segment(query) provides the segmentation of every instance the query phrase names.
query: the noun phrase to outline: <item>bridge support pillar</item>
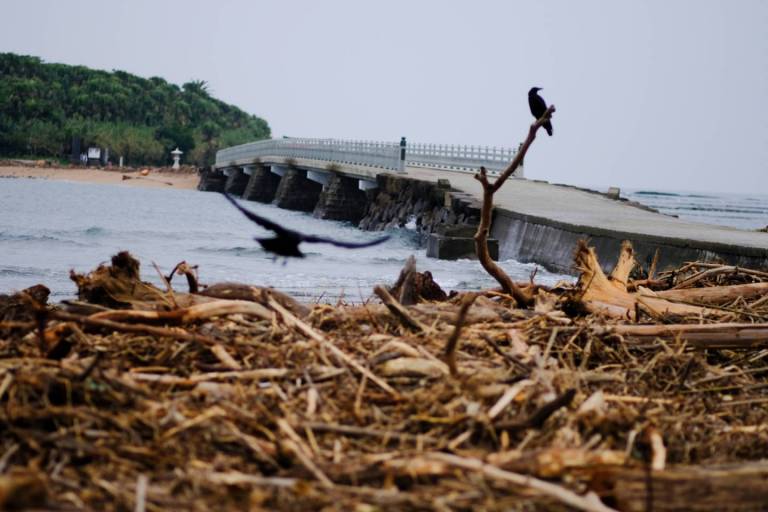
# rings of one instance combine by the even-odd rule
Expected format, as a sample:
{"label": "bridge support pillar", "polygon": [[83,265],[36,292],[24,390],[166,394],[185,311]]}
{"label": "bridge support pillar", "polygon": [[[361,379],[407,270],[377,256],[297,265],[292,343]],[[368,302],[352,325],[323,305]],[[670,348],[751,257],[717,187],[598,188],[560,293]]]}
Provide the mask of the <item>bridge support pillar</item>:
{"label": "bridge support pillar", "polygon": [[294,168],[289,168],[281,180],[275,194],[274,204],[281,208],[309,212],[313,211],[317,203],[322,189],[322,185],[306,178],[306,170]]}
{"label": "bridge support pillar", "polygon": [[356,224],[363,218],[367,202],[365,192],[358,187],[358,178],[349,178],[336,173],[328,174],[329,179],[320,196],[316,207],[313,212],[314,216],[322,219],[350,221]]}
{"label": "bridge support pillar", "polygon": [[250,177],[244,172],[243,168],[237,167],[225,169],[224,173],[227,177],[224,187],[224,191],[231,195],[238,196],[242,195]]}
{"label": "bridge support pillar", "polygon": [[201,174],[199,183],[197,188],[201,191],[220,192],[224,190],[224,185],[227,178],[222,171],[214,168],[205,168]]}
{"label": "bridge support pillar", "polygon": [[280,176],[271,172],[269,166],[265,166],[260,164],[251,165],[251,175],[243,193],[243,198],[249,200],[266,203],[270,203],[273,201],[280,182]]}

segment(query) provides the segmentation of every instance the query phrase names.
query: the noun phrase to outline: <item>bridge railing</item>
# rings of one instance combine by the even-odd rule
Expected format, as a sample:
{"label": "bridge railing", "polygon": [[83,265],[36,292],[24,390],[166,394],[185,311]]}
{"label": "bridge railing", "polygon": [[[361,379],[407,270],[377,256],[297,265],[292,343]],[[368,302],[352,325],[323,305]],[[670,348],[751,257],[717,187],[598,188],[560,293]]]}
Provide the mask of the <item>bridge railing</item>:
{"label": "bridge railing", "polygon": [[259,141],[228,148],[218,151],[216,157],[216,166],[221,168],[234,162],[243,163],[270,156],[274,156],[286,158],[299,158],[367,166],[398,171],[403,171],[403,163],[400,157],[400,147],[398,143],[328,139],[298,138],[288,138]]}
{"label": "bridge railing", "polygon": [[[299,158],[358,165],[397,171],[403,171],[406,165],[417,166],[468,172],[476,172],[480,166],[485,166],[491,174],[499,174],[512,160],[518,150],[507,148],[480,146],[409,143],[405,146],[405,160],[402,160],[403,145],[393,142],[359,141],[350,140],[303,138],[288,138],[258,141],[223,149],[216,153],[216,166],[220,168],[235,164],[243,165],[266,157]],[[515,174],[523,178],[522,165]]]}
{"label": "bridge railing", "polygon": [[[482,146],[409,143],[406,149],[406,165],[441,168],[460,171],[475,172],[483,165],[492,174],[497,174],[503,171],[513,159],[517,150],[509,148]],[[514,174],[522,178],[522,166]]]}

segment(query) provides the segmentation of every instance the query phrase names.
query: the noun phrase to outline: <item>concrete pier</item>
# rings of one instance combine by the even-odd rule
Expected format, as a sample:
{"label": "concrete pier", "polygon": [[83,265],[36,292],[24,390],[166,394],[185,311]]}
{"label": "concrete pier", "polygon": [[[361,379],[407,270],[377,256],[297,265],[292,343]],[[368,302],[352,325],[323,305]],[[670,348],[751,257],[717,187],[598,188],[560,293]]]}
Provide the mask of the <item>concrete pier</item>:
{"label": "concrete pier", "polygon": [[224,170],[227,177],[224,187],[224,191],[231,195],[240,196],[242,195],[250,178],[244,171],[244,169],[240,167],[235,167]]}
{"label": "concrete pier", "polygon": [[317,204],[314,210],[314,216],[322,219],[346,221],[357,223],[361,220],[365,212],[367,201],[366,193],[359,188],[358,179],[345,177],[337,173],[333,173],[321,193]]}
{"label": "concrete pier", "polygon": [[317,204],[322,189],[322,185],[306,178],[306,171],[298,168],[289,168],[282,177],[275,195],[274,204],[281,208],[308,212],[312,212]]}
{"label": "concrete pier", "polygon": [[270,203],[274,200],[280,181],[280,177],[270,171],[269,166],[257,164],[252,168],[252,173],[243,193],[243,199],[266,203]]}
{"label": "concrete pier", "polygon": [[227,179],[222,170],[206,168],[200,172],[200,180],[197,189],[201,191],[212,192],[220,192],[224,190],[224,185]]}
{"label": "concrete pier", "polygon": [[[596,193],[573,187],[520,179],[511,179],[495,194],[495,212],[491,235],[500,241],[500,259],[514,258],[519,261],[538,263],[550,269],[565,272],[573,272],[572,257],[576,242],[581,239],[588,239],[596,248],[602,265],[607,269],[613,266],[618,256],[622,240],[630,240],[635,248],[637,260],[646,264],[659,249],[659,270],[677,266],[687,261],[702,260],[709,261],[718,260],[729,264],[768,269],[768,234],[687,221],[654,212]],[[407,168],[408,176],[436,183],[438,179],[448,179],[452,186],[480,200],[482,196],[482,187],[471,174],[424,168]]]}

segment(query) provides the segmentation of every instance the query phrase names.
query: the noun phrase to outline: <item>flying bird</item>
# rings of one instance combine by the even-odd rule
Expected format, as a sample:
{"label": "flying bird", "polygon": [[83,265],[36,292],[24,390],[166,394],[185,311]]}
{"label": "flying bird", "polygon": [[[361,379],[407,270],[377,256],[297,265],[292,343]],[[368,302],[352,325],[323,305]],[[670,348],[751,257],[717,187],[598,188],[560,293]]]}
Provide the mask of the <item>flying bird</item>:
{"label": "flying bird", "polygon": [[299,250],[299,244],[303,242],[312,243],[325,243],[344,248],[350,249],[363,248],[377,245],[391,238],[386,236],[367,242],[357,243],[340,241],[328,238],[303,234],[283,227],[242,207],[233,197],[224,192],[224,196],[241,212],[251,221],[275,233],[275,238],[254,238],[266,251],[278,256],[302,258],[306,255]]}
{"label": "flying bird", "polygon": [[[528,102],[532,114],[537,120],[541,118],[547,110],[547,106],[545,101],[542,97],[538,95],[538,91],[543,89],[536,87],[532,87],[528,93]],[[549,136],[552,136],[553,130],[550,120],[547,120],[542,126],[547,132]]]}

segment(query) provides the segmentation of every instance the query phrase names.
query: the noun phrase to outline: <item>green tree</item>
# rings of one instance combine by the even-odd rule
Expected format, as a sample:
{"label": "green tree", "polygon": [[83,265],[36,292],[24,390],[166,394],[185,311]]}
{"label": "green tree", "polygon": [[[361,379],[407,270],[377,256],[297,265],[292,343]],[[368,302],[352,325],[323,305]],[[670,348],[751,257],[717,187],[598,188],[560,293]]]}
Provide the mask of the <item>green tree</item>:
{"label": "green tree", "polygon": [[177,146],[187,154],[187,161],[200,165],[212,164],[216,150],[224,146],[269,137],[271,133],[267,122],[211,96],[209,85],[203,80],[192,80],[179,87],[159,77],[145,79],[120,70],[109,72],[89,69],[83,66],[44,63],[37,57],[0,53],[0,154],[21,156],[27,154],[57,156],[66,150],[72,137],[80,137],[87,146],[93,144],[110,147],[113,155],[122,155],[138,165],[167,163],[169,151]]}

